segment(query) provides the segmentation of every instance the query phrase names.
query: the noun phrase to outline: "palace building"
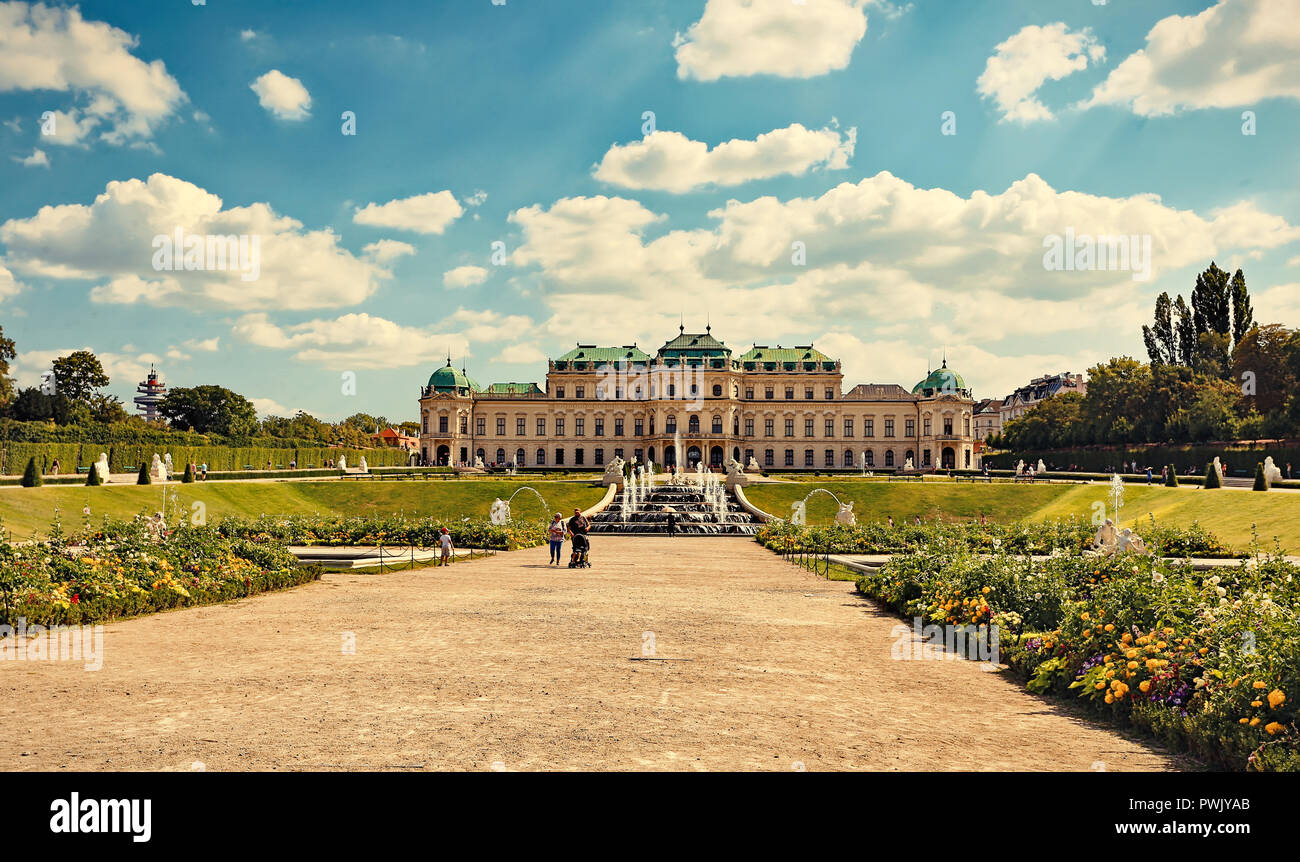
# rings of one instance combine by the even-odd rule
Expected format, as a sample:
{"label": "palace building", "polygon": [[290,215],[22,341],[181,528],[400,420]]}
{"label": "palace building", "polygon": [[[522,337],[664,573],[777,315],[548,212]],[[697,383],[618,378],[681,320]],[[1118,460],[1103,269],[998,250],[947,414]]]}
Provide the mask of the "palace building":
{"label": "palace building", "polygon": [[910,460],[915,469],[975,468],[974,401],[964,379],[944,363],[909,390],[895,384],[861,384],[844,391],[841,363],[810,346],[754,346],[739,355],[707,331],[687,334],[683,328],[652,355],[633,345],[609,348],[585,343],[548,362],[546,383],[497,383],[484,387],[450,362],[434,372],[420,392],[419,461],[428,464],[463,466],[477,463],[526,467],[601,469],[613,457],[693,468],[700,461],[719,468],[729,459],[779,470],[873,469],[902,470]]}

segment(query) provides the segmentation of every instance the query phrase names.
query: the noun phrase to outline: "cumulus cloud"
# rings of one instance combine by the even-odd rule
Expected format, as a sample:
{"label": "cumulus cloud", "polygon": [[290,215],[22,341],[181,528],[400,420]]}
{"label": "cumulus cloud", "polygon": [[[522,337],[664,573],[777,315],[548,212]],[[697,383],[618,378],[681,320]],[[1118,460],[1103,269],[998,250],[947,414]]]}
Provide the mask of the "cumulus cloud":
{"label": "cumulus cloud", "polygon": [[50,162],[45,152],[37,148],[33,152],[30,156],[24,157],[13,157],[13,161],[17,162],[25,167],[50,167]]}
{"label": "cumulus cloud", "polygon": [[3,261],[0,261],[0,302],[17,295],[24,287],[21,283],[17,281],[10,270],[5,267]]}
{"label": "cumulus cloud", "polygon": [[496,356],[497,361],[509,364],[544,364],[547,360],[547,356],[534,344],[514,344],[503,348]]}
{"label": "cumulus cloud", "polygon": [[1036,98],[1037,91],[1047,80],[1058,80],[1104,60],[1105,50],[1088,28],[1072,32],[1062,22],[1043,26],[1031,25],[1025,27],[996,47],[977,83],[977,91],[981,96],[994,100],[1002,120],[1024,123],[1053,119],[1053,112]]}
{"label": "cumulus cloud", "polygon": [[187,98],[177,81],[167,72],[162,60],[146,62],[131,53],[138,43],[137,38],[104,22],[84,20],[78,7],[63,9],[38,3],[0,2],[0,91],[51,91],[70,94],[79,106],[62,114],[78,141],[94,132],[111,145],[147,140]]}
{"label": "cumulus cloud", "polygon": [[77,351],[88,351],[95,354],[110,380],[110,385],[121,389],[132,387],[145,378],[151,365],[159,365],[163,358],[153,353],[137,353],[130,349],[130,344],[123,348],[123,352],[97,350],[88,346],[83,345],[52,349],[41,349],[19,352],[14,363],[14,376],[20,386],[34,386],[39,384],[43,373],[50,370],[55,359],[66,356]]}
{"label": "cumulus cloud", "polygon": [[[7,264],[18,271],[50,278],[93,281],[92,300],[105,303],[140,303],[210,307],[299,309],[353,305],[369,297],[390,274],[374,262],[354,256],[338,245],[338,237],[330,230],[305,230],[300,221],[276,213],[267,203],[225,208],[221,198],[191,183],[163,174],[153,174],[146,180],[113,181],[89,204],[46,205],[28,219],[12,219],[0,225],[0,238],[7,250]],[[244,280],[252,271],[227,263],[227,269],[184,269],[180,254],[175,257],[176,270],[154,270],[156,237],[173,237],[179,228],[185,237],[246,237],[250,263],[254,237],[257,242],[257,278]]]}
{"label": "cumulus cloud", "polygon": [[363,247],[363,254],[381,265],[385,265],[401,257],[416,254],[416,249],[412,245],[399,241],[387,239],[382,239]]}
{"label": "cumulus cloud", "polygon": [[1145,47],[1124,59],[1094,91],[1084,106],[1113,105],[1124,107],[1141,116],[1165,116],[1184,109],[1225,108],[1252,105],[1269,98],[1300,99],[1300,0],[1225,0],[1193,16],[1172,15],[1158,21],[1147,34]]}
{"label": "cumulus cloud", "polygon": [[370,203],[354,212],[353,221],[358,224],[404,230],[427,234],[442,234],[448,226],[464,213],[464,209],[450,191],[444,190],[401,199],[395,199],[383,204]]}
{"label": "cumulus cloud", "polygon": [[847,168],[856,143],[856,127],[843,133],[828,127],[812,131],[796,123],[788,127],[761,134],[754,140],[733,139],[710,149],[706,143],[692,140],[676,131],[657,131],[638,141],[611,147],[592,172],[596,179],[629,189],[653,189],[681,193],[707,185],[731,186],[784,174],[802,175],[817,167],[834,170]]}
{"label": "cumulus cloud", "polygon": [[259,77],[250,85],[250,89],[257,95],[261,106],[279,119],[294,121],[303,120],[310,116],[311,98],[309,92],[300,80],[286,75],[278,70],[273,69]]}
{"label": "cumulus cloud", "polygon": [[813,0],[803,4],[782,0],[709,0],[700,18],[674,40],[678,78],[706,81],[763,74],[792,78],[808,78],[845,68],[867,29],[866,0]]}
{"label": "cumulus cloud", "polygon": [[458,355],[469,355],[471,343],[496,341],[513,337],[532,323],[527,317],[461,309],[439,321],[440,328],[408,326],[365,313],[344,315],[334,319],[318,319],[283,327],[276,324],[264,313],[252,313],[239,318],[233,330],[234,336],[245,343],[265,348],[293,351],[294,359],[337,370],[368,369],[417,366],[435,363],[449,350]]}
{"label": "cumulus cloud", "polygon": [[484,283],[489,276],[489,271],[484,267],[468,265],[455,268],[444,273],[443,278],[443,286],[454,289],[473,286]]}

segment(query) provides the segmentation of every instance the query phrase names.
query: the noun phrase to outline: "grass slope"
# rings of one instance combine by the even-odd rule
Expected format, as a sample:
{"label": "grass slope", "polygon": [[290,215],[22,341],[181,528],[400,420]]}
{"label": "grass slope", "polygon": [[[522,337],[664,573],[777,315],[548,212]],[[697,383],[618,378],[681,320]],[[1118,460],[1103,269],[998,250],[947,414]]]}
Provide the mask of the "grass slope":
{"label": "grass slope", "polygon": [[[181,508],[188,511],[195,501],[203,501],[210,521],[232,513],[245,515],[307,513],[362,515],[403,511],[414,514],[487,515],[494,498],[506,499],[524,485],[535,488],[545,499],[550,510],[570,515],[575,507],[589,508],[601,499],[605,489],[578,482],[475,480],[471,481],[345,482],[340,481],[257,483],[169,483],[167,493],[175,492]],[[162,509],[162,486],[109,485],[101,487],[59,486],[0,488],[0,515],[13,538],[25,538],[48,529],[58,506],[66,528],[78,526],[83,520],[82,508],[89,505],[95,522],[103,516],[130,517],[142,511],[153,512]],[[526,491],[514,498],[511,511],[516,518],[542,518],[546,513],[538,499]]]}
{"label": "grass slope", "polygon": [[[816,486],[827,489],[846,502],[852,500],[859,522],[881,520],[891,515],[898,522],[920,516],[929,520],[938,516],[967,519],[985,515],[993,522],[1073,517],[1091,518],[1096,503],[1108,502],[1106,485],[957,484],[944,482],[904,483],[828,480]],[[1161,486],[1126,486],[1121,518],[1123,526],[1140,525],[1152,513],[1159,522],[1185,526],[1198,521],[1230,546],[1245,550],[1252,538],[1251,525],[1256,523],[1262,544],[1270,549],[1275,535],[1290,553],[1300,552],[1300,494],[1281,491],[1262,493],[1232,489],[1206,491],[1190,487],[1168,488]],[[757,506],[777,516],[788,517],[793,502],[803,498],[812,489],[805,483],[755,485],[746,489],[746,496]],[[826,523],[834,519],[836,503],[822,493],[807,500],[808,523]]]}

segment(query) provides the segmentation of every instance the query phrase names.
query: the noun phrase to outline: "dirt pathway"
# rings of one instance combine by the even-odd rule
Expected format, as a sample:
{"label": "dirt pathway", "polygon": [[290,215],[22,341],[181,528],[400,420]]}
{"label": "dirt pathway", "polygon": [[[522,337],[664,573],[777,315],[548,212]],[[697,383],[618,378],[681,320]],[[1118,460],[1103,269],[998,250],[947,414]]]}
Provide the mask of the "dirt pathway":
{"label": "dirt pathway", "polygon": [[[593,570],[548,569],[544,548],[449,567],[380,575],[341,573],[292,591],[112,624],[105,629],[103,669],[91,673],[70,662],[0,662],[0,769],[189,770],[400,769],[1089,770],[1163,770],[1188,765],[1145,744],[1089,723],[1065,705],[1027,695],[1015,683],[964,661],[891,661],[893,618],[856,596],[849,583],[828,583],[785,563],[747,539],[597,538]],[[657,661],[643,661],[652,638]],[[356,653],[344,653],[351,632]]]}

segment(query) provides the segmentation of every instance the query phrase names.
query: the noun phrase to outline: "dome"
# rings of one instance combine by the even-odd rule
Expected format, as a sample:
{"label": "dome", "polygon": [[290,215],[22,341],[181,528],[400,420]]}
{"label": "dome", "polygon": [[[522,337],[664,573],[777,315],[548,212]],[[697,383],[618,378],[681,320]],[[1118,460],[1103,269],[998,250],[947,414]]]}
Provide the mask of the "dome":
{"label": "dome", "polygon": [[480,386],[462,370],[457,370],[452,367],[449,359],[447,365],[435,371],[428,380],[428,386],[437,392],[443,392],[462,393],[466,390],[471,391],[478,391]]}
{"label": "dome", "polygon": [[928,391],[932,393],[965,393],[968,389],[965,379],[957,372],[947,367],[945,359],[940,369],[933,370],[923,381],[916,384],[911,391],[913,395],[922,395]]}

